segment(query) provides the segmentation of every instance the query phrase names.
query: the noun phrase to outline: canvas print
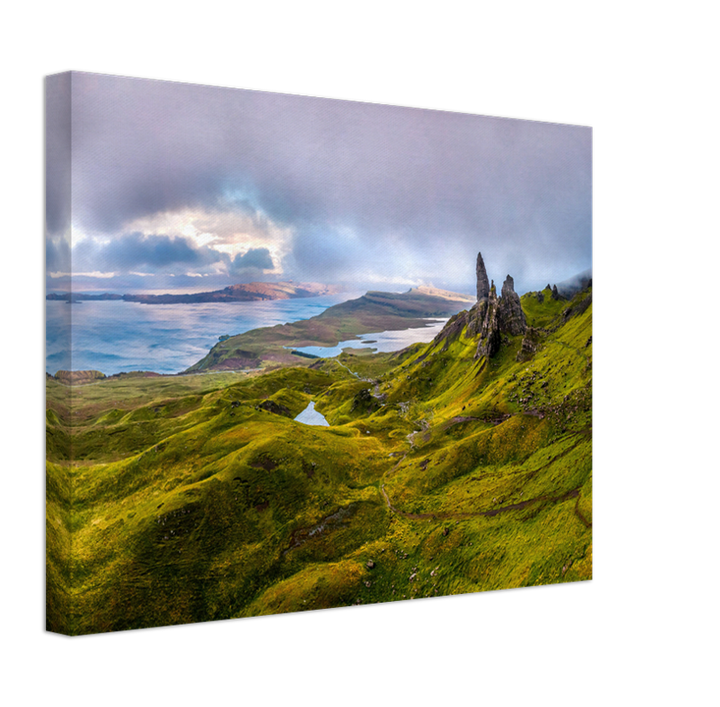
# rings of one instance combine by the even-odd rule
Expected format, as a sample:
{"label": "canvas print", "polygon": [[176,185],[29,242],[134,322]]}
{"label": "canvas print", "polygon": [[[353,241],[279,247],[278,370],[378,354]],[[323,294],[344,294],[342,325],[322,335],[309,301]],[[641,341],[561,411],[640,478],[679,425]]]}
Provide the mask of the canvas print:
{"label": "canvas print", "polygon": [[592,577],[592,286],[591,131],[589,127],[71,72],[46,78],[46,629],[76,635],[444,596],[588,580]]}

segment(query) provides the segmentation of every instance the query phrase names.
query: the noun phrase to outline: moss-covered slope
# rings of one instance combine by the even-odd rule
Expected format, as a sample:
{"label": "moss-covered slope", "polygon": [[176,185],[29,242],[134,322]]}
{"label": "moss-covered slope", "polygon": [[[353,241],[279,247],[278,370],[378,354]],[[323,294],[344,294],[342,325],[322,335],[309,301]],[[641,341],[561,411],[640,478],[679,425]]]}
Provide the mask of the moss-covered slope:
{"label": "moss-covered slope", "polygon": [[[76,634],[589,579],[592,573],[592,387],[591,295],[588,289],[568,303],[526,294],[521,300],[529,328],[524,336],[505,336],[495,357],[477,357],[478,339],[466,326],[396,354],[337,357],[255,376],[220,374],[98,382],[73,388],[72,416],[48,380],[48,628]],[[291,419],[312,400],[331,426],[309,427]]]}

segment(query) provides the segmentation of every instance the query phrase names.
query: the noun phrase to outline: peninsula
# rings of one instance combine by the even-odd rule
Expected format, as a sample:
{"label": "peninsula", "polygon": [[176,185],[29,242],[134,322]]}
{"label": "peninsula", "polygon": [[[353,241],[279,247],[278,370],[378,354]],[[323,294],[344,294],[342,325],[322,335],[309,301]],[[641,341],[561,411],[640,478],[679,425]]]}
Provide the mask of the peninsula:
{"label": "peninsula", "polygon": [[319,315],[306,320],[257,329],[223,339],[216,344],[206,356],[188,369],[185,373],[263,368],[270,366],[302,365],[294,348],[309,346],[335,346],[341,341],[373,332],[424,327],[433,319],[450,317],[474,302],[474,297],[427,286],[419,286],[402,293],[370,291],[358,298],[331,306]]}

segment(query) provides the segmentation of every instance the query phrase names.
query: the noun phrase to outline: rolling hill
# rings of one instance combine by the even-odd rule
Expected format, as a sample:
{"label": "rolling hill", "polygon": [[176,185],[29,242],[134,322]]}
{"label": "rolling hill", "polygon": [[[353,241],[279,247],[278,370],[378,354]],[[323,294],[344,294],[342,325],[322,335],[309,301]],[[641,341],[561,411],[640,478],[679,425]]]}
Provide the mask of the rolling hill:
{"label": "rolling hill", "polygon": [[[498,299],[493,286],[487,297],[452,318],[434,341],[391,354],[341,356],[255,375],[223,373],[169,377],[104,379],[72,389],[72,413],[67,404],[67,386],[48,378],[47,553],[47,629],[72,635],[583,580],[592,577],[592,289],[588,286],[567,302],[543,291],[513,298],[511,278]],[[292,419],[313,401],[330,426],[306,426]],[[427,315],[428,309],[408,307],[408,318]],[[388,304],[379,298],[371,303],[380,311]],[[342,319],[352,316],[352,304],[346,304]],[[319,319],[333,320],[329,309]]]}

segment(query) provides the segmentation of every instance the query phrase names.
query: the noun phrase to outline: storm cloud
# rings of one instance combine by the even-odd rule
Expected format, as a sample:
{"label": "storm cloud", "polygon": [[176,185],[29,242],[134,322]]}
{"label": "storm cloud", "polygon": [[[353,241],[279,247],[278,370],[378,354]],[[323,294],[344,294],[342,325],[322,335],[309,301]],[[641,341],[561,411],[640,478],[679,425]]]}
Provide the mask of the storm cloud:
{"label": "storm cloud", "polygon": [[189,244],[187,239],[164,236],[147,237],[137,233],[133,233],[112,241],[103,248],[102,257],[110,269],[131,269],[143,266],[153,268],[157,267],[172,266],[177,264],[190,265],[199,265],[219,260],[218,255],[207,249],[198,249]]}
{"label": "storm cloud", "polygon": [[261,270],[272,270],[274,265],[268,249],[266,248],[256,248],[248,251],[244,254],[235,256],[232,263],[232,267],[234,271],[240,271],[244,269],[251,268]]}
{"label": "storm cloud", "polygon": [[[274,277],[356,283],[423,283],[472,290],[475,255],[482,250],[490,276],[498,280],[511,272],[520,290],[544,286],[548,280],[559,281],[591,267],[591,132],[590,128],[202,86],[72,73],[72,231],[81,234],[76,250],[89,240],[107,243],[97,250],[97,267],[135,268],[141,263],[164,268],[214,265],[228,285],[244,267]],[[66,199],[48,199],[47,231],[56,235],[65,219]],[[48,175],[62,156],[62,129],[48,135]],[[178,214],[192,214],[192,229],[180,222],[173,234],[165,226]],[[139,223],[156,222],[165,218],[155,229],[133,232]],[[128,252],[135,243],[138,255]]]}

